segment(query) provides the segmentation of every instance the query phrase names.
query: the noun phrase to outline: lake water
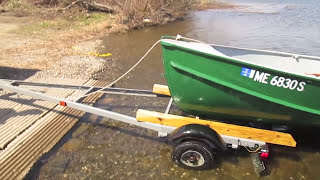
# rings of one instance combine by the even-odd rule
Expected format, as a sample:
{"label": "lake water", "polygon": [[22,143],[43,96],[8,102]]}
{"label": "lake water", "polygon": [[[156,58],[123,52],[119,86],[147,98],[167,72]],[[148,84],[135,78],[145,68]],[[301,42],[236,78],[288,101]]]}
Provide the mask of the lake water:
{"label": "lake water", "polygon": [[[267,175],[259,178],[254,171],[250,155],[244,149],[237,151],[232,151],[217,157],[217,164],[214,169],[206,171],[190,171],[177,166],[170,160],[171,147],[162,140],[156,138],[157,133],[113,121],[92,115],[87,115],[78,126],[81,128],[89,126],[88,130],[79,136],[74,136],[65,143],[71,145],[75,142],[82,142],[71,151],[66,149],[64,144],[55,151],[44,166],[40,169],[39,178],[44,179],[50,178],[54,179],[63,177],[70,179],[197,179],[307,179],[318,179],[320,175],[320,149],[319,134],[298,139],[298,148],[292,148],[277,146],[271,146],[271,156],[267,163],[268,171]],[[111,61],[106,62],[105,71],[99,74],[100,78],[110,81],[119,76],[135,63],[162,35],[174,35],[178,34],[210,43],[244,47],[250,48],[281,51],[320,56],[320,2],[316,0],[306,0],[302,1],[294,0],[234,0],[238,7],[231,10],[211,10],[192,12],[182,21],[169,24],[105,37],[104,44],[100,49],[101,53],[110,52],[114,55]],[[163,69],[160,46],[157,46],[140,66],[118,83],[117,86],[144,89],[150,89],[154,83],[166,84],[165,79],[161,76]],[[159,111],[164,111],[167,100],[156,100],[145,98],[133,98],[114,96],[108,96],[98,102],[96,106],[134,116],[137,108],[151,109]],[[55,164],[59,164],[59,159],[68,158],[67,166],[62,172],[54,170]]]}

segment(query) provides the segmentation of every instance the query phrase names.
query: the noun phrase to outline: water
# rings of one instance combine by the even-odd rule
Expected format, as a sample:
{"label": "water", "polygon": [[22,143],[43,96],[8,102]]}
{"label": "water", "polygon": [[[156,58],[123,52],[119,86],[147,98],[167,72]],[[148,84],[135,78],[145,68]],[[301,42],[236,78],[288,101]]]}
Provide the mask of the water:
{"label": "water", "polygon": [[[182,169],[174,164],[170,158],[171,148],[164,140],[156,138],[156,133],[148,130],[127,125],[92,115],[87,115],[78,126],[91,126],[86,132],[72,138],[52,155],[40,171],[39,179],[51,178],[55,179],[63,177],[71,179],[317,179],[320,175],[320,158],[319,135],[313,136],[309,135],[297,138],[299,146],[295,148],[290,148],[279,146],[271,146],[271,156],[267,163],[268,170],[267,175],[260,178],[255,174],[250,156],[244,149],[237,151],[232,151],[217,157],[217,163],[214,169],[206,171],[194,171]],[[163,35],[173,35],[180,34],[184,36],[212,43],[260,49],[273,50],[318,56],[320,56],[320,10],[318,9],[320,2],[313,0],[300,1],[296,0],[251,0],[234,0],[240,6],[234,10],[212,10],[193,12],[182,21],[162,26],[154,27],[122,34],[113,35],[106,38],[100,53],[109,52],[113,53],[113,59],[106,62],[106,68],[98,77],[109,81],[113,80],[133,65],[146,51],[155,42]],[[163,69],[160,46],[157,46],[142,64],[117,84],[118,87],[126,87],[144,89],[150,89],[154,83],[166,84],[165,79],[161,76]],[[108,96],[98,102],[96,106],[134,116],[135,112],[138,108],[149,109],[159,111],[164,111],[167,100],[132,97]],[[55,166],[57,160],[62,157],[68,158],[68,162],[64,170],[57,173]],[[67,150],[66,145],[76,146],[73,150]],[[76,139],[81,145],[71,145]]]}

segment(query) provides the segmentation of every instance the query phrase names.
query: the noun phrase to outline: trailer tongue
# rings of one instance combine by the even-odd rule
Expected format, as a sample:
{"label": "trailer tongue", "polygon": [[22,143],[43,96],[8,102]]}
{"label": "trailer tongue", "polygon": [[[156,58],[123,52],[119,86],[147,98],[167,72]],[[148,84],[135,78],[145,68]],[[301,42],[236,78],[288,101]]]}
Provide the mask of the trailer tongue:
{"label": "trailer tongue", "polygon": [[[169,114],[172,103],[172,99],[167,87],[156,85],[153,91],[118,88],[112,88],[66,85],[38,83],[0,79],[0,89],[30,96],[39,99],[55,103],[63,106],[67,106],[75,109],[94,114],[123,122],[159,132],[159,136],[167,136],[169,133],[169,139],[174,146],[172,154],[172,159],[180,165],[187,168],[196,169],[206,169],[211,168],[214,162],[214,156],[219,152],[224,151],[229,148],[236,149],[243,145],[249,152],[253,153],[254,164],[258,174],[265,169],[263,161],[269,156],[269,149],[266,143],[295,147],[296,143],[290,134],[271,131],[229,124],[206,120],[202,120],[198,118],[183,117]],[[122,114],[94,107],[81,103],[82,98],[78,98],[73,100],[69,100],[55,97],[39,92],[26,89],[33,86],[41,86],[49,88],[61,88],[83,90],[84,95],[97,91],[108,94],[114,94],[138,96],[157,97],[166,97],[171,98],[165,113],[154,112],[145,110],[138,110],[136,118]]]}

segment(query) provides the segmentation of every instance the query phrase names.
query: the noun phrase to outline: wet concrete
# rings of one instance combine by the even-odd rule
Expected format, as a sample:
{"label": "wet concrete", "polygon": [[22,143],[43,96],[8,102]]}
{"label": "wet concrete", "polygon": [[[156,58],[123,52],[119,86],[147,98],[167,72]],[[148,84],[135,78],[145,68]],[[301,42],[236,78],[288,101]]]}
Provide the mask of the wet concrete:
{"label": "wet concrete", "polygon": [[[317,179],[320,175],[320,147],[318,138],[320,133],[310,134],[297,134],[298,148],[293,148],[278,146],[270,146],[271,156],[266,164],[268,168],[265,176],[259,177],[255,174],[250,155],[243,149],[227,152],[216,157],[216,165],[213,169],[204,171],[195,171],[183,169],[174,164],[170,159],[171,146],[167,144],[166,139],[158,138],[156,132],[151,131],[90,114],[87,114],[65,141],[48,156],[41,164],[40,170],[36,172],[28,178],[49,179],[192,179],[225,179],[229,180],[236,179]],[[319,55],[318,49],[320,42],[315,40],[316,32],[307,34],[295,31],[289,35],[282,32],[288,24],[277,27],[268,26],[268,22],[273,20],[279,22],[289,14],[294,12],[290,9],[282,9],[276,6],[280,16],[275,16],[275,13],[256,13],[220,11],[214,11],[194,12],[183,21],[159,27],[153,27],[137,31],[107,37],[101,51],[107,51],[113,53],[113,59],[107,62],[104,70],[95,77],[111,81],[127,70],[145,53],[147,49],[163,35],[174,35],[179,34],[204,41],[232,45],[274,50],[278,50],[315,55]],[[165,79],[161,75],[163,71],[160,49],[159,45],[144,62],[115,86],[120,87],[126,87],[142,89],[150,89],[154,83],[166,84]],[[133,116],[138,108],[163,112],[169,99],[158,99],[110,95],[102,98],[95,106]],[[302,36],[294,46],[292,43],[297,35]],[[297,5],[297,13],[306,7]],[[272,33],[278,35],[271,38]],[[237,27],[242,24],[246,24],[246,26]],[[296,29],[302,29],[299,25]],[[315,42],[310,46],[311,41]]]}
{"label": "wet concrete", "polygon": [[[165,138],[157,138],[157,133],[152,131],[107,119],[95,115],[87,114],[75,130],[69,134],[71,137],[56,150],[42,165],[38,179],[150,179],[227,179],[316,179],[320,174],[318,170],[320,167],[320,145],[316,142],[305,142],[300,146],[293,148],[278,146],[270,146],[271,155],[266,164],[268,169],[264,176],[258,177],[255,172],[252,164],[252,160],[249,153],[244,149],[229,151],[216,157],[216,165],[212,170],[200,171],[189,170],[181,168],[172,162],[170,157],[172,148],[167,142]],[[107,96],[95,105],[98,107],[134,116],[135,111],[139,108],[148,109],[158,111],[164,111],[166,105],[167,99],[156,101],[150,98],[115,96]],[[313,136],[307,136],[308,140]]]}
{"label": "wet concrete", "polygon": [[1,74],[0,75],[0,79],[7,79],[22,80],[27,79],[27,78],[32,76],[38,72],[40,70],[34,69],[24,69],[8,67],[0,66],[0,70]]}

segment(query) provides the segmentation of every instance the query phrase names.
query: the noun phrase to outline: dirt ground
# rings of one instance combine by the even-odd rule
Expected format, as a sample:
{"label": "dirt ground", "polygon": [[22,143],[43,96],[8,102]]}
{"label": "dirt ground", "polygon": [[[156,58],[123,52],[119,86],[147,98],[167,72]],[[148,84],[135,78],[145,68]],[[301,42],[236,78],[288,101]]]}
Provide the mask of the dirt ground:
{"label": "dirt ground", "polygon": [[[35,78],[43,78],[52,77],[61,78],[86,79],[91,78],[95,71],[99,71],[103,66],[103,62],[109,59],[112,56],[104,57],[96,57],[106,52],[95,52],[96,47],[100,45],[99,35],[105,36],[111,31],[119,30],[119,26],[111,25],[111,20],[101,21],[94,24],[85,22],[80,26],[80,20],[77,25],[71,21],[66,21],[59,18],[52,20],[48,20],[49,17],[24,14],[23,16],[17,12],[6,12],[0,14],[0,78],[20,79]],[[84,21],[90,20],[90,14],[88,14]],[[104,31],[98,31],[96,30],[108,28]]]}
{"label": "dirt ground", "polygon": [[[93,12],[89,13],[77,8],[66,11],[58,11],[54,8],[44,8],[21,4],[24,9],[21,8],[19,3],[15,4],[13,0],[13,5],[17,6],[21,9],[6,10],[0,6],[0,78],[20,79],[19,80],[30,78],[45,78],[49,77],[81,79],[95,78],[93,74],[103,68],[104,62],[113,57],[112,56],[102,57],[95,56],[110,52],[96,52],[96,49],[102,49],[100,37],[104,37],[111,33],[128,31],[130,27],[118,19],[124,19],[118,15],[105,13]],[[203,1],[197,9],[220,8],[233,8],[233,5],[229,5],[224,3],[206,3],[207,1]]]}

